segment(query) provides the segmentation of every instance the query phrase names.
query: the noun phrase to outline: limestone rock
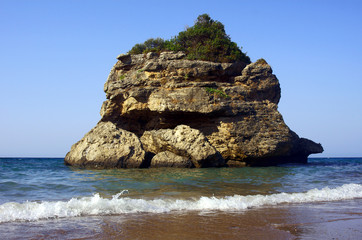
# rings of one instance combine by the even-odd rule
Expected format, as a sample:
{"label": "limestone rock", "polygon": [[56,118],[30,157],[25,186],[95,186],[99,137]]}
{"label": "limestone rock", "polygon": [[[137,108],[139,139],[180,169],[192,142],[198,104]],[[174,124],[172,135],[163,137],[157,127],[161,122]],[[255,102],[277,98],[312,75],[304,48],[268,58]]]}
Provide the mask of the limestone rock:
{"label": "limestone rock", "polygon": [[71,151],[65,156],[65,164],[82,167],[107,168],[136,168],[141,167],[145,160],[145,153],[138,138],[135,134],[119,128],[113,122],[100,122],[78,142],[72,146]]}
{"label": "limestone rock", "polygon": [[248,90],[249,94],[246,100],[268,100],[272,102],[277,104],[280,99],[280,92],[281,92],[279,83],[276,77],[272,72],[270,65],[263,59],[260,59],[255,62],[250,64],[244,68],[240,76],[235,77],[235,82],[243,86]]}
{"label": "limestone rock", "polygon": [[169,151],[165,151],[157,154],[152,158],[150,165],[151,168],[156,167],[166,167],[185,168],[190,168],[194,166],[189,158],[177,155],[174,153]]}
{"label": "limestone rock", "polygon": [[185,125],[180,125],[173,129],[165,129],[146,131],[141,138],[142,143],[145,151],[157,154],[161,152],[168,151],[180,156],[185,157],[190,159],[195,167],[219,167],[224,165],[224,160],[220,155],[199,130],[193,129]]}
{"label": "limestone rock", "polygon": [[187,60],[184,52],[163,52],[132,55],[123,53],[117,57],[118,61],[114,65],[104,86],[107,99],[103,104],[101,110],[101,119],[98,125],[79,142],[72,147],[65,160],[67,164],[79,166],[130,167],[155,167],[159,166],[186,167],[196,167],[247,166],[272,165],[291,162],[306,162],[309,154],[323,152],[322,146],[307,139],[301,138],[285,124],[277,106],[281,95],[280,85],[269,64],[263,58],[247,65],[241,62],[221,63]]}

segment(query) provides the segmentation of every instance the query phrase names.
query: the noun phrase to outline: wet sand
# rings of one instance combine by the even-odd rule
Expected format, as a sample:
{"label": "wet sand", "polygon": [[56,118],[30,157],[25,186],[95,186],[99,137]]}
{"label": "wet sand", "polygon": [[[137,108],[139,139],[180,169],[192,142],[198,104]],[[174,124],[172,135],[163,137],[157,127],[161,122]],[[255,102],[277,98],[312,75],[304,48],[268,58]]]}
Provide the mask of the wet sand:
{"label": "wet sand", "polygon": [[[332,203],[322,204],[308,204],[255,209],[251,209],[241,213],[204,213],[170,214],[156,215],[152,214],[142,215],[132,219],[117,223],[109,219],[104,221],[103,232],[96,237],[100,238],[109,237],[116,239],[185,239],[302,239],[362,239],[362,210],[355,212],[350,212],[351,209],[342,208],[344,204]],[[357,206],[353,202],[353,210],[355,211]]]}
{"label": "wet sand", "polygon": [[79,217],[74,218],[46,220],[35,222],[28,222],[6,223],[0,224],[0,235],[6,239],[232,239],[354,239],[362,239],[362,198],[348,201],[307,204],[288,204],[275,207],[270,207],[251,209],[241,212],[189,212],[183,213],[179,212],[160,214],[136,214],[109,216]]}

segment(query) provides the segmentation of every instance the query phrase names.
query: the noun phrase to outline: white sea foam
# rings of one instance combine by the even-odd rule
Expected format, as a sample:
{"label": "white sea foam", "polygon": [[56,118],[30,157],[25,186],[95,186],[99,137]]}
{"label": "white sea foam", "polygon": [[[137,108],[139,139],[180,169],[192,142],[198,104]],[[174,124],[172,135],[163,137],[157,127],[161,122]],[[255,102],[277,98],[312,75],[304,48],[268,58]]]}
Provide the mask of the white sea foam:
{"label": "white sea foam", "polygon": [[154,213],[162,213],[174,211],[234,211],[243,210],[250,208],[287,203],[301,203],[344,200],[358,198],[362,198],[362,185],[358,184],[347,184],[333,189],[327,187],[322,189],[313,189],[303,193],[280,193],[268,195],[254,195],[242,196],[238,195],[222,197],[203,197],[193,200],[169,199],[155,199],[151,200],[139,199],[134,199],[122,196],[126,190],[114,195],[111,199],[103,198],[98,194],[89,197],[73,198],[68,201],[28,202],[20,203],[10,202],[0,205],[0,222],[23,221],[33,221],[41,219],[99,215],[122,214],[143,212]]}

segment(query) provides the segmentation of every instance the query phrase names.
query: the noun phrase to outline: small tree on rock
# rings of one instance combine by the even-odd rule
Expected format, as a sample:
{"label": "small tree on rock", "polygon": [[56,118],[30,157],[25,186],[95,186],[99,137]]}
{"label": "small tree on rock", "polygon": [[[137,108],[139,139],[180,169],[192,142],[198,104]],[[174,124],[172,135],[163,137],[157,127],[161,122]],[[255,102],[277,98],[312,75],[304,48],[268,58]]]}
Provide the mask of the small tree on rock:
{"label": "small tree on rock", "polygon": [[199,15],[193,26],[188,28],[184,31],[181,32],[175,37],[170,40],[165,41],[161,38],[151,39],[142,44],[136,44],[129,53],[134,54],[144,53],[152,51],[154,52],[169,51],[182,51],[186,53],[188,59],[195,60],[201,60],[217,62],[230,62],[241,61],[246,63],[250,63],[250,59],[246,54],[242,52],[235,42],[232,42],[230,38],[226,33],[223,24],[210,18],[208,14]]}

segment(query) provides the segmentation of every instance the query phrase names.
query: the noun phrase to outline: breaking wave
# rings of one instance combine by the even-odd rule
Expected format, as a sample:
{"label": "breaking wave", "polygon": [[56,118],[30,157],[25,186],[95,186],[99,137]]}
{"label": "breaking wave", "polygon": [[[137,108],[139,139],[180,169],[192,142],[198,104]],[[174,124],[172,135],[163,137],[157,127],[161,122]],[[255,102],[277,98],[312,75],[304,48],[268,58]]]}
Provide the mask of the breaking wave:
{"label": "breaking wave", "polygon": [[0,222],[25,221],[35,221],[41,219],[60,218],[84,216],[123,214],[144,212],[149,213],[165,213],[173,211],[237,211],[264,206],[268,206],[289,203],[306,203],[324,201],[334,201],[358,198],[362,198],[362,185],[358,184],[347,184],[334,188],[313,189],[302,193],[280,193],[268,195],[251,195],[243,196],[239,195],[220,197],[202,197],[193,200],[173,199],[154,199],[150,200],[142,199],[135,199],[124,196],[127,190],[122,191],[111,198],[103,198],[98,194],[89,197],[73,198],[67,201],[23,202],[25,203],[8,202],[0,205]]}

